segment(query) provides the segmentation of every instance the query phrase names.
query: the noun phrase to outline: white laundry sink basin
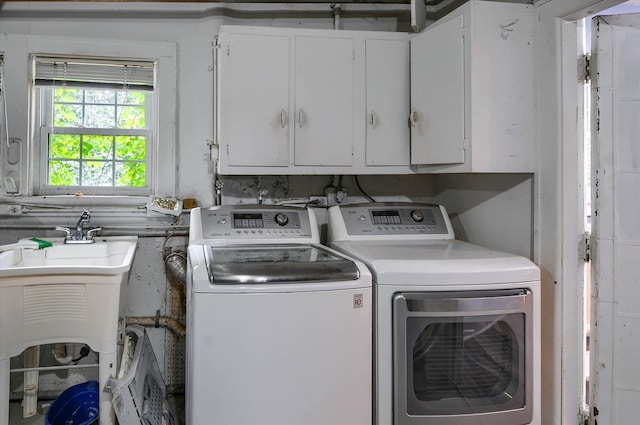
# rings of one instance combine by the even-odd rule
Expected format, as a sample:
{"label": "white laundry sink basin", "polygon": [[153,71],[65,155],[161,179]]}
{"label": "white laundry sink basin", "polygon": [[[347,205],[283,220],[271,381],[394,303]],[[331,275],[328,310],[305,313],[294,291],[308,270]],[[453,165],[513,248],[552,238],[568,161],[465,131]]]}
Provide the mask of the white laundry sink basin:
{"label": "white laundry sink basin", "polygon": [[[123,316],[125,288],[137,245],[137,236],[127,237],[101,237],[91,244],[64,244],[63,238],[44,238],[54,245],[43,249],[18,248],[0,253],[0,361],[17,355],[29,346],[60,342],[72,342],[87,343],[95,351],[109,355],[117,352],[118,319]],[[111,370],[106,369],[99,379],[105,382]]]}
{"label": "white laundry sink basin", "polygon": [[64,275],[118,275],[129,271],[137,245],[137,236],[123,236],[121,237],[97,237],[95,243],[87,244],[64,244],[63,238],[44,238],[48,241],[53,242],[53,246],[37,250],[25,248],[6,251],[0,254],[0,275],[2,279],[21,276]]}

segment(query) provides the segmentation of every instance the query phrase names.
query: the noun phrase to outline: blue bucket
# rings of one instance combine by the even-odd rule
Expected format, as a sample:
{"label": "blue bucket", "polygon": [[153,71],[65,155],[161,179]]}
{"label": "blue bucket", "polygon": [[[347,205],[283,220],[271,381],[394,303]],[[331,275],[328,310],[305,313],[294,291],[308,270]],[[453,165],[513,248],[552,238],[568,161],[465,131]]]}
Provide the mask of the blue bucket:
{"label": "blue bucket", "polygon": [[45,425],[89,425],[98,423],[99,415],[99,386],[97,381],[89,381],[85,383],[75,385],[67,389],[58,396],[51,405],[45,415]]}

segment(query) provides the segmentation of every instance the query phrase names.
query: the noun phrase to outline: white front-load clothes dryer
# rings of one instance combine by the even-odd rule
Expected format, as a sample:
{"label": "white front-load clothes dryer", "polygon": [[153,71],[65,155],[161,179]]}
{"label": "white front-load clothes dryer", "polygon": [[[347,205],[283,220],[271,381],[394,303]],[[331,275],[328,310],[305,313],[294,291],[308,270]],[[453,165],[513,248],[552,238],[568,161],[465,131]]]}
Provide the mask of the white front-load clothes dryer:
{"label": "white front-load clothes dryer", "polygon": [[538,268],[526,258],[456,240],[445,208],[438,205],[406,203],[373,203],[332,207],[328,214],[328,245],[365,263],[372,272],[374,293],[374,423],[381,425],[540,425],[540,273]]}
{"label": "white front-load clothes dryer", "polygon": [[221,206],[191,210],[188,261],[186,416],[188,425],[372,425],[372,299],[371,274],[363,264],[319,244],[318,228],[313,212],[303,208],[259,205],[255,206]]}

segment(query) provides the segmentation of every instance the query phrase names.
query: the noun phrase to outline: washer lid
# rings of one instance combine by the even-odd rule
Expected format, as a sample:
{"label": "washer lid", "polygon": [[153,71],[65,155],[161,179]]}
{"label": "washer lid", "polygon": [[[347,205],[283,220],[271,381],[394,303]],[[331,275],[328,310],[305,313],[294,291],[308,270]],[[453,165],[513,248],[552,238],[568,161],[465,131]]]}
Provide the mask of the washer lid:
{"label": "washer lid", "polygon": [[205,246],[205,259],[210,281],[216,284],[254,284],[277,283],[295,283],[357,280],[360,276],[357,265],[352,261],[330,251],[315,245],[296,244],[273,244],[275,245],[231,246]]}
{"label": "washer lid", "polygon": [[486,248],[457,240],[434,240],[432,241],[382,241],[334,242],[330,246],[365,263],[372,272],[374,282],[379,284],[400,285],[485,284],[535,281],[540,279],[540,272],[537,266],[525,257]]}

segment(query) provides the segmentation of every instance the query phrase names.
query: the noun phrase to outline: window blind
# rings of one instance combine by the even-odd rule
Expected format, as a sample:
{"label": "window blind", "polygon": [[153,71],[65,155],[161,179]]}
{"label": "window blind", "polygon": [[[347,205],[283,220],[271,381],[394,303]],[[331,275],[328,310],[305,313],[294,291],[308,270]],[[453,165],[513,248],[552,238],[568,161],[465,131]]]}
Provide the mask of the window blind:
{"label": "window blind", "polygon": [[150,61],[108,60],[81,58],[33,56],[33,81],[36,86],[62,86],[92,88],[91,87],[122,90],[153,90],[155,85],[155,63]]}

